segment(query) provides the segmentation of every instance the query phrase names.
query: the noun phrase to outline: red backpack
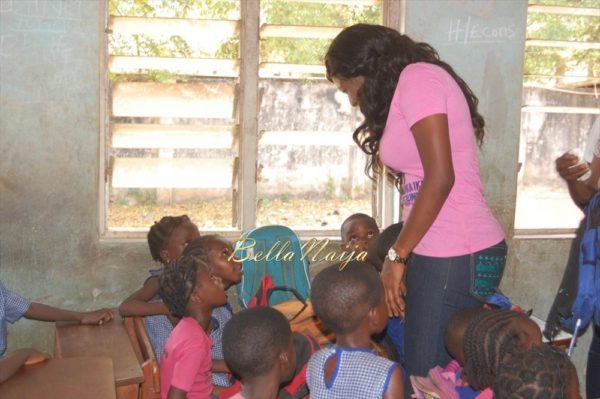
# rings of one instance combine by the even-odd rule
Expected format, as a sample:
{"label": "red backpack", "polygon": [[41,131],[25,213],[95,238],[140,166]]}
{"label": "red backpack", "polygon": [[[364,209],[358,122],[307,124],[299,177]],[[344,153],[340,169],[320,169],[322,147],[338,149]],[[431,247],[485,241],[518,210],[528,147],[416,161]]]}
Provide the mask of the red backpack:
{"label": "red backpack", "polygon": [[[309,359],[320,347],[319,343],[315,337],[307,333],[298,331],[292,331],[293,341],[296,354],[296,366],[293,379],[288,384],[281,388],[278,395],[278,399],[301,399],[308,396],[308,387],[306,381],[306,373]],[[277,291],[287,291],[293,293],[296,297],[303,305],[300,311],[292,317],[288,318],[294,330],[292,322],[308,305],[304,299],[294,288],[286,287],[278,287],[274,285],[273,280],[270,275],[265,275],[261,281],[261,285],[256,293],[248,304],[248,307],[263,306],[269,306],[269,298],[272,292]],[[220,392],[218,396],[219,399],[227,399],[241,391],[241,384],[239,380],[231,386]]]}

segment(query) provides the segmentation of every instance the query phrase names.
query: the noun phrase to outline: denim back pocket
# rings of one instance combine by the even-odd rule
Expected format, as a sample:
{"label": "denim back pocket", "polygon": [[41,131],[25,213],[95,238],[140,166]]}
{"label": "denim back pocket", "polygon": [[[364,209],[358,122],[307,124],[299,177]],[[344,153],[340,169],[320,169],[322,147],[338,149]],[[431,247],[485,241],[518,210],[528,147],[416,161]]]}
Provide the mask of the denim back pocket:
{"label": "denim back pocket", "polygon": [[471,255],[470,269],[471,275],[470,294],[481,300],[496,292],[502,278],[506,263],[507,246],[504,240],[496,245],[483,250]]}

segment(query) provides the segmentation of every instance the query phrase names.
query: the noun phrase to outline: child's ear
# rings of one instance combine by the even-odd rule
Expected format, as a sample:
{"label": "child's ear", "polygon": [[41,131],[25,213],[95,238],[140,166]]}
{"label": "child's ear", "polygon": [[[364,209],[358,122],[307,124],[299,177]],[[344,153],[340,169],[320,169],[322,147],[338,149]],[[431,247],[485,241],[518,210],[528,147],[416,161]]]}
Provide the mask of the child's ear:
{"label": "child's ear", "polygon": [[368,315],[369,326],[371,330],[373,330],[377,329],[378,311],[377,307],[374,307],[369,310]]}
{"label": "child's ear", "polygon": [[195,289],[190,296],[190,302],[199,303],[203,303],[204,301],[200,294],[200,291]]}
{"label": "child's ear", "polygon": [[169,251],[166,249],[162,249],[160,252],[160,256],[164,263],[168,263],[170,262]]}

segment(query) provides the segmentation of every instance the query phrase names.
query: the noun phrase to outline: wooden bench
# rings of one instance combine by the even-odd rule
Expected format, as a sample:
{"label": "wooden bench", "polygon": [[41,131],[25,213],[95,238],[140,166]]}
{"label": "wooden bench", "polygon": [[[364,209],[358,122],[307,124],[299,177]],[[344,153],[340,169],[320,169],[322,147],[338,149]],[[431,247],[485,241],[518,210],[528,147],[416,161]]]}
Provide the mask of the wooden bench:
{"label": "wooden bench", "polygon": [[137,357],[134,351],[121,317],[115,308],[114,312],[115,318],[108,323],[98,326],[81,325],[70,322],[56,322],[54,354],[56,358],[85,357],[108,357],[112,359],[114,371],[114,382],[117,393],[117,399],[138,399],[140,385],[145,380]]}
{"label": "wooden bench", "polygon": [[159,362],[155,355],[154,350],[148,337],[142,317],[125,317],[124,324],[132,344],[135,353],[138,360],[144,376],[144,381],[140,387],[140,394],[139,399],[160,399],[160,385]]}

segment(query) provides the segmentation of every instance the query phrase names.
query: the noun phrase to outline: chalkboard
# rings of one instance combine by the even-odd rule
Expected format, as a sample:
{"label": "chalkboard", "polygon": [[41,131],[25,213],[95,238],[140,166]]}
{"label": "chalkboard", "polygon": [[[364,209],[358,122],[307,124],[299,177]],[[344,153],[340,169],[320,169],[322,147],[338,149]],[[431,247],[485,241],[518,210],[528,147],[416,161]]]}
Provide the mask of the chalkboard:
{"label": "chalkboard", "polygon": [[512,225],[517,169],[518,145],[520,124],[525,35],[526,31],[527,0],[409,0],[406,4],[406,33],[415,40],[430,43],[439,53],[441,58],[452,66],[471,88],[480,101],[479,110],[486,120],[486,134],[481,160],[481,169],[488,201],[506,228]]}

